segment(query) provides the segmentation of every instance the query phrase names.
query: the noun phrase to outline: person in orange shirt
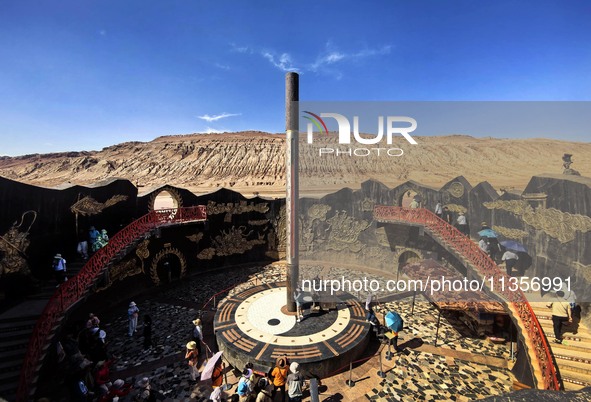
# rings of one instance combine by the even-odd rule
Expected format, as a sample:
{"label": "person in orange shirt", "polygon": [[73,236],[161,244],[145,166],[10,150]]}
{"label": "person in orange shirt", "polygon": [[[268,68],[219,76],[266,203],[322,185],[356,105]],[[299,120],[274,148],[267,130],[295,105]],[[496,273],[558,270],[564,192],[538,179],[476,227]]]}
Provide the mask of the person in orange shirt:
{"label": "person in orange shirt", "polygon": [[274,401],[278,389],[281,393],[281,401],[285,402],[286,388],[285,390],[286,379],[288,374],[287,359],[284,357],[282,357],[277,360],[276,366],[273,370],[271,374],[273,378],[273,382],[274,388],[272,395]]}
{"label": "person in orange shirt", "polygon": [[223,375],[224,365],[221,359],[218,359],[215,364],[214,368],[211,379],[212,379],[212,386],[214,389],[219,387],[222,385],[223,381]]}

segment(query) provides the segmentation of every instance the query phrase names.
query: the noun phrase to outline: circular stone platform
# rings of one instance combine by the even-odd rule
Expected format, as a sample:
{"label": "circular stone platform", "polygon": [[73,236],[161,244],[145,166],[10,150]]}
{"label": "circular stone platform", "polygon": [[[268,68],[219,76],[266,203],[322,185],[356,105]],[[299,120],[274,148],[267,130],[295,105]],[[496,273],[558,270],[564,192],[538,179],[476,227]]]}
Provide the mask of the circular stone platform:
{"label": "circular stone platform", "polygon": [[346,294],[339,297],[338,309],[325,312],[310,312],[311,302],[304,305],[305,318],[297,324],[295,315],[287,315],[281,311],[286,302],[286,290],[285,283],[261,285],[249,289],[220,301],[214,320],[214,329],[219,349],[224,352],[225,358],[235,367],[241,369],[250,361],[257,371],[267,372],[274,367],[277,358],[286,355],[290,361],[296,361],[301,364],[303,370],[314,376],[325,377],[354,360],[363,352],[369,340],[369,324],[365,322],[365,313],[363,307],[353,296]]}

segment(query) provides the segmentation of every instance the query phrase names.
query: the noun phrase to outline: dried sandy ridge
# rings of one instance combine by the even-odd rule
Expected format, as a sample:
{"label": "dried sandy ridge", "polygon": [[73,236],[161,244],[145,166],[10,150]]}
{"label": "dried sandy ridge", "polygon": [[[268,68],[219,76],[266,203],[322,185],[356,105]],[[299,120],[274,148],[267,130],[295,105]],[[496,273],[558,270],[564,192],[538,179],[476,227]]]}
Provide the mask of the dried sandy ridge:
{"label": "dried sandy ridge", "polygon": [[[156,187],[166,184],[187,188],[198,193],[209,192],[221,187],[232,188],[248,196],[254,194],[281,196],[285,191],[285,146],[284,135],[259,132],[239,132],[218,134],[192,134],[159,137],[149,142],[129,142],[111,146],[99,151],[92,151],[26,155],[17,157],[0,157],[0,175],[34,185],[53,187],[66,183],[86,185],[114,177],[121,177],[146,187]],[[408,180],[413,180],[437,188],[459,175],[463,175],[473,184],[486,180],[496,187],[523,189],[532,176],[541,173],[562,173],[561,157],[565,153],[575,154],[573,167],[583,175],[591,176],[591,144],[548,139],[517,139],[475,138],[467,136],[453,135],[436,137],[416,137],[418,145],[412,146],[403,142],[385,147],[397,146],[405,150],[402,157],[372,156],[365,157],[333,156],[318,157],[318,148],[302,147],[301,166],[301,187],[321,194],[345,187],[357,188],[361,182],[371,178],[376,179],[392,187]],[[337,146],[335,137],[329,137],[329,146]]]}

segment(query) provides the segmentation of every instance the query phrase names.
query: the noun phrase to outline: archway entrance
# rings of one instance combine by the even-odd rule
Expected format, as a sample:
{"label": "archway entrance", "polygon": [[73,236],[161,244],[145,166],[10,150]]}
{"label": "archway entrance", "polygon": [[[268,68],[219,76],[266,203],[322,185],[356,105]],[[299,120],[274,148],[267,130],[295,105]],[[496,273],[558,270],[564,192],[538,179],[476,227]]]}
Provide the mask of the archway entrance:
{"label": "archway entrance", "polygon": [[173,194],[166,190],[162,190],[164,191],[159,192],[154,199],[153,210],[166,209],[175,209],[180,207],[177,197]]}
{"label": "archway entrance", "polygon": [[402,268],[408,264],[411,263],[419,261],[422,259],[419,255],[419,254],[413,251],[409,250],[405,251],[399,256],[398,261],[397,278],[399,275],[399,273],[401,269]]}
{"label": "archway entrance", "polygon": [[157,266],[157,273],[161,283],[165,284],[180,279],[181,269],[181,262],[176,254],[171,253],[166,255],[158,261]]}
{"label": "archway entrance", "polygon": [[175,248],[166,248],[155,255],[150,268],[150,275],[153,282],[157,285],[169,283],[182,278],[185,274],[187,265],[185,257],[181,251]]}

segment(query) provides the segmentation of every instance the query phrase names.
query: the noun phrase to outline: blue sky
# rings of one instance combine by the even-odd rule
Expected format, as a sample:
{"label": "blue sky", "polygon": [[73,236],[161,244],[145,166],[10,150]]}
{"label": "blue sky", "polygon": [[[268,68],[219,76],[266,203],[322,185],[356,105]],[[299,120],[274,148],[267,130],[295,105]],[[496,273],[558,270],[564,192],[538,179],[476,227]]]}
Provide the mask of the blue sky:
{"label": "blue sky", "polygon": [[126,141],[148,141],[161,135],[214,131],[257,130],[275,132],[284,131],[284,76],[287,70],[300,72],[300,99],[317,101],[412,100],[591,100],[591,2],[585,0],[553,1],[401,1],[395,0],[371,1],[317,0],[313,1],[97,0],[7,0],[0,2],[0,155],[96,149]]}

